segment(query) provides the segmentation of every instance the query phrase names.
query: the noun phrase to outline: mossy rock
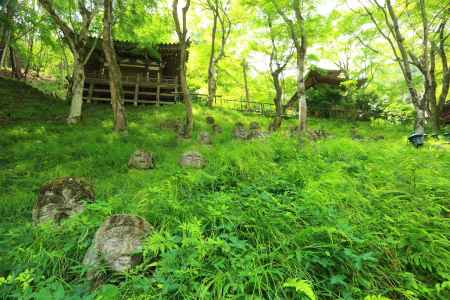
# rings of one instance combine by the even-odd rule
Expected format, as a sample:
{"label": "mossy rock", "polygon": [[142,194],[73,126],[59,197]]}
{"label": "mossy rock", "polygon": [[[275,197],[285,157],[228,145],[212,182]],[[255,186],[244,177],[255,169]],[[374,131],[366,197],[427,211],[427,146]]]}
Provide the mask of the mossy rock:
{"label": "mossy rock", "polygon": [[95,195],[93,187],[88,182],[81,178],[73,177],[61,177],[63,178],[58,178],[45,184],[40,188],[37,201],[34,206],[32,214],[34,223],[40,223],[52,220],[58,223],[62,220],[81,212],[84,210],[85,202],[95,202]]}
{"label": "mossy rock", "polygon": [[116,272],[125,272],[140,263],[142,258],[141,254],[142,244],[145,239],[152,231],[152,226],[145,220],[139,216],[122,214],[112,216],[105,220],[96,233],[93,241],[84,258],[83,263],[89,270],[87,274],[89,280],[98,279],[97,274],[103,262],[109,271]]}

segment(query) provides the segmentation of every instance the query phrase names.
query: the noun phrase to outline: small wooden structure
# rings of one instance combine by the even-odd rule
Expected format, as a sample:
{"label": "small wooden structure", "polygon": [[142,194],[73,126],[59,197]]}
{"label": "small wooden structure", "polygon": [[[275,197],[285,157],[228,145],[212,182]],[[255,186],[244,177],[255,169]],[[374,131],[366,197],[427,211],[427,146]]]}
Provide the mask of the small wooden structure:
{"label": "small wooden structure", "polygon": [[[122,74],[122,83],[125,103],[132,103],[137,106],[140,103],[154,104],[158,105],[163,104],[173,104],[182,96],[178,74],[179,74],[179,62],[180,48],[178,44],[161,44],[154,47],[140,47],[136,44],[128,42],[115,41],[115,47],[117,58]],[[101,40],[99,40],[85,68],[86,77],[83,97],[85,101],[89,103],[93,101],[111,101],[110,96],[108,66],[105,60],[101,45]]]}

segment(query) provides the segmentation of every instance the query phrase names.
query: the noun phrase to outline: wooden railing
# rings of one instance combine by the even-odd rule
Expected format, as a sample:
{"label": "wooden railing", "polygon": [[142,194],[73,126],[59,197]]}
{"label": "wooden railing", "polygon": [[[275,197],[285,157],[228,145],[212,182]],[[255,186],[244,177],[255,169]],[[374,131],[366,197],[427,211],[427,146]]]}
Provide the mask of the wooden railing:
{"label": "wooden railing", "polygon": [[[253,113],[268,116],[276,116],[276,107],[274,103],[265,102],[247,101],[243,99],[226,99],[221,96],[216,96],[214,102],[214,106],[226,108],[233,110],[249,113]],[[330,118],[357,119],[361,117],[364,113],[364,111],[353,108],[332,107],[330,108],[311,108],[307,111],[310,116]],[[293,118],[298,117],[298,112],[292,109],[287,109],[282,117],[287,118]],[[195,99],[203,103],[207,103],[208,95],[204,94],[192,94]]]}
{"label": "wooden railing", "polygon": [[[132,103],[136,106],[140,103],[155,104],[159,106],[161,104],[172,104],[177,102],[180,95],[179,90],[180,90],[177,77],[160,77],[159,72],[157,78],[140,76],[138,74],[134,76],[123,76],[121,81],[122,83],[124,94],[124,102],[128,102]],[[92,100],[97,101],[111,101],[109,87],[109,80],[107,75],[95,73],[87,73],[84,91],[88,93],[83,97],[89,104]],[[161,101],[162,97],[172,99],[169,101]],[[152,98],[155,100],[150,100],[147,98]],[[129,99],[131,95],[133,99]]]}

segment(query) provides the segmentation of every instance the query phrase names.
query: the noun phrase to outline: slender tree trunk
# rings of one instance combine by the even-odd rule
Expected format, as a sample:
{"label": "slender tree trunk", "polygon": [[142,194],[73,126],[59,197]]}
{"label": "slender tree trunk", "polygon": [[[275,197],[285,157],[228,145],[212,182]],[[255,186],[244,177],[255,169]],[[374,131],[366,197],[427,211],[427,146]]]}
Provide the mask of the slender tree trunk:
{"label": "slender tree trunk", "polygon": [[10,47],[10,51],[11,63],[13,77],[17,79],[21,79],[23,78],[22,69],[22,64],[21,59],[19,55],[18,50],[12,47]]}
{"label": "slender tree trunk", "polygon": [[434,104],[432,101],[431,106],[431,115],[432,131],[434,136],[440,135],[439,134],[441,128],[441,124],[440,119],[441,111],[438,104],[434,102]]}
{"label": "slender tree trunk", "polygon": [[215,49],[216,36],[217,28],[217,24],[218,18],[216,14],[214,14],[211,41],[211,50],[208,71],[208,106],[212,108],[216,94],[217,86],[217,80],[216,78],[217,74],[216,70]]}
{"label": "slender tree trunk", "polygon": [[182,42],[180,46],[181,46],[180,65],[180,81],[181,87],[183,94],[183,99],[186,110],[186,117],[184,131],[184,137],[189,138],[192,136],[193,126],[193,116],[192,103],[190,93],[187,85],[186,72],[186,42]]}
{"label": "slender tree trunk", "polygon": [[187,37],[188,33],[187,22],[187,14],[190,7],[191,1],[189,0],[185,0],[185,6],[181,9],[182,14],[180,19],[178,5],[179,4],[178,0],[173,0],[172,7],[172,13],[178,38],[179,38],[180,49],[179,64],[180,66],[179,71],[181,88],[183,93],[183,100],[185,105],[186,111],[186,120],[183,134],[186,139],[192,136],[193,126],[193,120],[192,103],[190,94],[188,89],[186,77],[186,65],[187,51],[188,41]]}
{"label": "slender tree trunk", "polygon": [[110,83],[110,87],[111,101],[114,119],[114,130],[121,132],[127,131],[127,125],[124,105],[123,96],[123,90],[121,82],[121,72],[117,60],[112,37],[112,0],[104,0],[104,17],[103,21],[104,25],[103,38],[103,49],[108,67]]}
{"label": "slender tree trunk", "polygon": [[426,121],[425,114],[425,109],[424,109],[420,107],[416,107],[416,114],[415,129],[415,133],[418,134],[424,134],[425,132],[425,125]]}
{"label": "slender tree trunk", "polygon": [[83,100],[83,93],[85,78],[84,66],[79,60],[75,57],[73,67],[74,68],[73,73],[71,94],[72,98],[69,116],[68,115],[67,122],[69,124],[74,124],[78,123],[81,119],[82,108]]}
{"label": "slender tree trunk", "polygon": [[[1,36],[0,45],[6,48],[9,40],[9,31],[10,33],[9,27],[6,22],[2,22],[1,24],[0,31]],[[1,15],[4,19],[9,21],[11,14],[9,4],[9,0],[5,0],[2,7],[2,11],[0,13]]]}
{"label": "slender tree trunk", "polygon": [[273,82],[275,90],[276,93],[274,98],[274,102],[276,109],[276,114],[272,122],[271,128],[274,131],[278,130],[281,126],[282,122],[283,109],[282,102],[282,94],[283,94],[281,85],[279,77],[280,73],[278,72],[274,72],[270,75],[272,75]]}
{"label": "slender tree trunk", "polygon": [[297,54],[297,66],[298,70],[297,89],[299,105],[299,132],[305,132],[307,128],[307,123],[306,125],[307,117],[307,106],[305,90],[305,83],[304,79],[305,69],[305,55],[304,51],[300,49],[300,53]]}
{"label": "slender tree trunk", "polygon": [[2,56],[0,60],[0,68],[6,68],[9,62],[8,61],[8,57],[10,57],[10,50],[9,52],[10,46],[10,42],[11,32],[6,25],[3,30],[2,39],[0,46],[3,46],[4,52],[3,50]]}
{"label": "slender tree trunk", "polygon": [[27,63],[24,72],[24,76],[25,80],[27,79],[29,71],[31,66],[33,53],[34,45],[34,31],[31,35],[29,40],[29,44],[27,56]]}
{"label": "slender tree trunk", "polygon": [[242,65],[243,71],[244,85],[245,95],[247,110],[251,109],[250,108],[250,96],[248,84],[248,80],[247,73],[248,65],[246,61],[247,60],[243,60]]}

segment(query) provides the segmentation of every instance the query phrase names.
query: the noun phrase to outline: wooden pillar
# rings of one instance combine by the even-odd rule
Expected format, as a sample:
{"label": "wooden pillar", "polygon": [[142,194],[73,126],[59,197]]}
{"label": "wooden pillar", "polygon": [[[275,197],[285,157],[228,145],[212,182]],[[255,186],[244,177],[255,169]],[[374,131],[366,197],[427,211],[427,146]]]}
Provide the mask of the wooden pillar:
{"label": "wooden pillar", "polygon": [[175,79],[175,90],[174,101],[177,102],[178,98],[178,76],[176,76]]}
{"label": "wooden pillar", "polygon": [[156,102],[157,106],[160,106],[160,88],[161,78],[160,69],[158,69],[157,76],[157,85]]}
{"label": "wooden pillar", "polygon": [[137,75],[135,87],[134,96],[134,103],[133,101],[134,106],[137,106],[138,105],[139,93],[140,74],[138,73]]}
{"label": "wooden pillar", "polygon": [[94,83],[90,83],[89,86],[88,94],[87,103],[91,103],[92,97],[93,95]]}

